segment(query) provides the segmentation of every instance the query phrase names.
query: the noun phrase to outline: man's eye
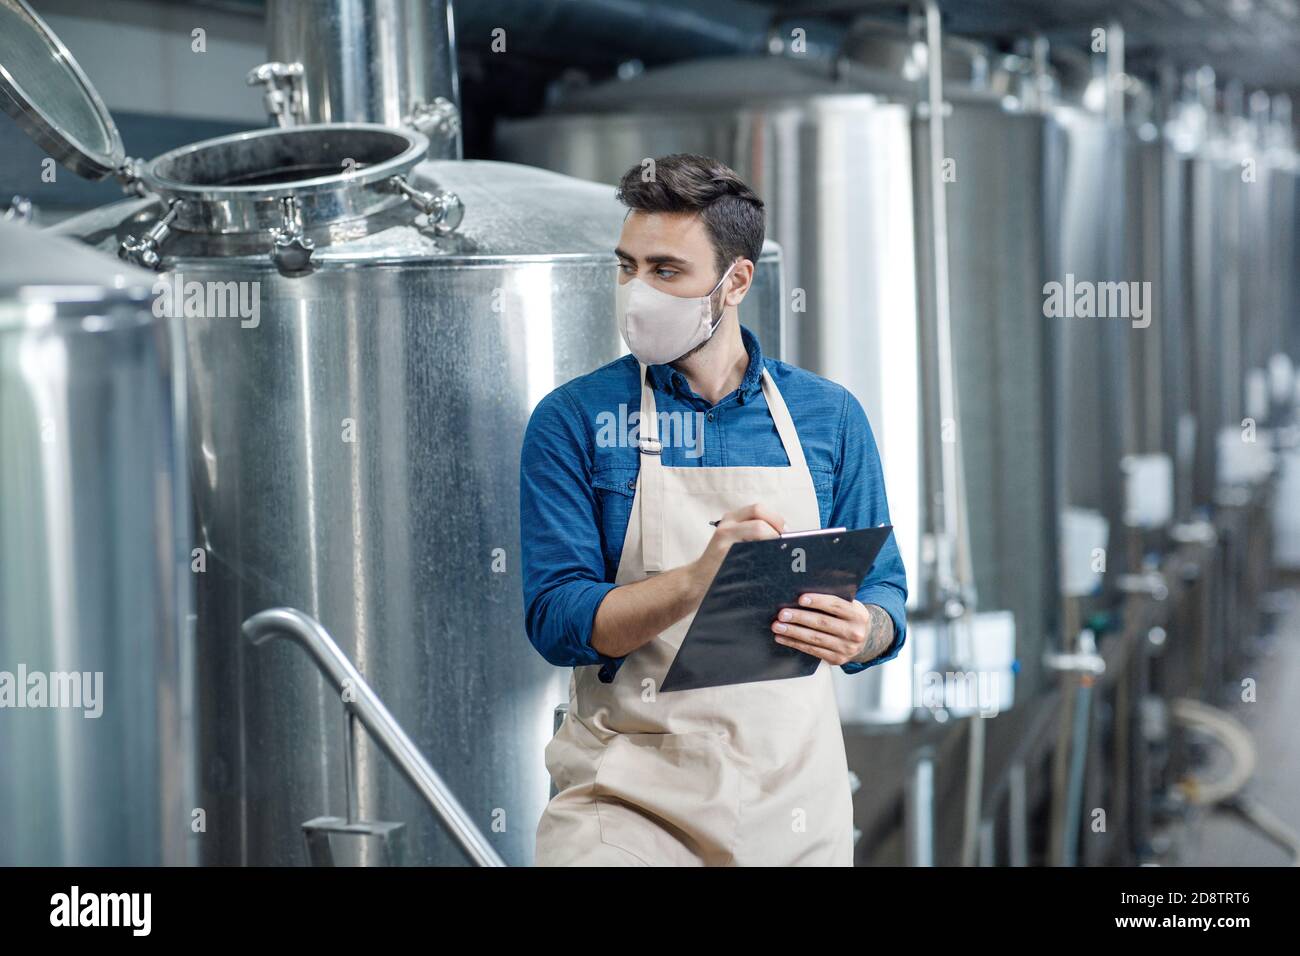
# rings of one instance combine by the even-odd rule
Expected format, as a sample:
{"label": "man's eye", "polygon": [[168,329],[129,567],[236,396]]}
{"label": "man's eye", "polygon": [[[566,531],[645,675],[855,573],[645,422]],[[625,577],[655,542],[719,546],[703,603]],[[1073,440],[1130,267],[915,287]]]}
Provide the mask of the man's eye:
{"label": "man's eye", "polygon": [[635,267],[627,263],[619,262],[618,269],[624,274],[633,274],[635,271]]}
{"label": "man's eye", "polygon": [[664,268],[656,269],[656,275],[662,279],[671,279],[679,273],[675,270]]}

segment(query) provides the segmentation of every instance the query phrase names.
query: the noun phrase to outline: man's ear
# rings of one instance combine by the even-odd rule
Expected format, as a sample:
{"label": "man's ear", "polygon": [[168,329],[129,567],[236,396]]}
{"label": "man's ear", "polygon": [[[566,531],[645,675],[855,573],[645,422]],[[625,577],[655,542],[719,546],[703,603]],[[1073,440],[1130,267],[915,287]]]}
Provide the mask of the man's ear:
{"label": "man's ear", "polygon": [[724,308],[738,306],[744,299],[752,284],[755,271],[755,264],[745,257],[736,263],[724,286],[726,293],[723,299]]}

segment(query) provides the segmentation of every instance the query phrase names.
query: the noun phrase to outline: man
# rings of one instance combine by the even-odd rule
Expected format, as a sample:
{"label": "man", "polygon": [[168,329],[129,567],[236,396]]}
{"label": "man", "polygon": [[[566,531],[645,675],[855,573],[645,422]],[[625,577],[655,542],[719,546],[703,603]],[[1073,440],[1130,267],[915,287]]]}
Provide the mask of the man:
{"label": "man", "polygon": [[[840,385],[762,355],[757,339],[739,324],[738,309],[750,286],[764,237],[764,204],[733,171],[710,157],[674,154],[627,172],[617,196],[629,209],[618,245],[618,322],[631,354],[558,388],[537,405],[527,430],[521,457],[521,517],[528,638],[550,663],[574,667],[569,714],[546,750],[546,765],[558,789],[538,825],[538,864],[717,865],[852,865],[852,813],[843,739],[832,689],[831,666],[853,673],[894,658],[904,641],[906,580],[897,548],[891,538],[852,602],[829,595],[805,595],[800,608],[773,614],[772,640],[822,659],[813,676],[664,693],[656,691],[731,544],[820,527],[869,527],[889,522],[881,466],[870,426],[858,402]],[[622,407],[640,411],[636,441],[619,440],[608,426]],[[665,429],[661,423],[694,421],[702,426]]]}

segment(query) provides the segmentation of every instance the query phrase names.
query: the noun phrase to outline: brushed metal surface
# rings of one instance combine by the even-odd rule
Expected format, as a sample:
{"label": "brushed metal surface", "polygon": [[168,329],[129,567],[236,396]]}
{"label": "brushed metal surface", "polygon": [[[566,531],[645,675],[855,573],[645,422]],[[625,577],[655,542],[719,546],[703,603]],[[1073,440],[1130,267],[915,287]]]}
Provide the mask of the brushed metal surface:
{"label": "brushed metal surface", "polygon": [[[1058,394],[1053,436],[1057,444],[1057,481],[1061,508],[1084,509],[1102,514],[1110,528],[1104,576],[1100,577],[1104,600],[1113,595],[1112,583],[1127,557],[1120,543],[1123,504],[1121,458],[1133,445],[1133,404],[1128,395],[1127,349],[1130,337],[1148,331],[1133,329],[1129,318],[1069,315],[1043,318],[1055,326],[1061,342],[1054,371]],[[1121,133],[1108,127],[1104,116],[1072,105],[1059,105],[1049,111],[1049,139],[1045,155],[1049,202],[1048,277],[1066,286],[1071,276],[1080,288],[1090,282],[1100,303],[1102,283],[1136,280],[1124,274],[1123,218],[1126,207]]]}
{"label": "brushed metal surface", "polygon": [[953,319],[967,498],[980,611],[1010,610],[1016,618],[1017,697],[1028,698],[1042,688],[1041,656],[1055,631],[1057,608],[1057,565],[1056,410],[1059,399],[1052,374],[1061,330],[1043,317],[1047,207],[1050,197],[1043,157],[1051,130],[1041,115],[1008,113],[990,104],[959,105],[945,123],[948,149],[957,160],[957,179],[948,186]]}
{"label": "brushed metal surface", "polygon": [[[0,865],[177,865],[193,862],[193,762],[190,534],[184,463],[183,378],[175,324],[151,314],[151,276],[78,245],[18,224],[0,222],[0,483],[0,670],[5,672],[0,713]],[[99,700],[78,697],[82,706],[57,706],[53,674],[72,675]],[[44,707],[17,707],[38,700],[19,668],[48,682]]]}
{"label": "brushed metal surface", "polygon": [[1187,252],[1189,305],[1185,311],[1190,322],[1192,404],[1195,420],[1191,505],[1203,514],[1214,511],[1219,468],[1218,437],[1221,427],[1240,428],[1244,407],[1242,320],[1242,194],[1241,169],[1237,147],[1212,130],[1186,142],[1178,154],[1190,240]]}

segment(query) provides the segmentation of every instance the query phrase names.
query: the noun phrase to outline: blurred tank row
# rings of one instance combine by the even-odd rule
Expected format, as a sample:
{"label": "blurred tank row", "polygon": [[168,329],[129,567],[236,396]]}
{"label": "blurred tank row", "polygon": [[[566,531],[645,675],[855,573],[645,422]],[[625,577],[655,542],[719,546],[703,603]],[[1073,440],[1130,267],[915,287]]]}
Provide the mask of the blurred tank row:
{"label": "blurred tank row", "polygon": [[[0,294],[0,439],[16,454],[0,468],[0,667],[104,673],[105,718],[88,734],[80,712],[34,710],[0,724],[0,748],[43,772],[0,774],[0,817],[31,821],[29,838],[0,827],[0,863],[320,863],[319,838],[355,862],[459,863],[477,839],[510,864],[527,864],[549,787],[541,756],[568,679],[529,652],[522,627],[516,460],[530,409],[551,388],[618,356],[612,246],[623,215],[609,184],[644,159],[680,151],[710,154],[733,166],[766,200],[770,239],[741,315],[767,351],[845,384],[862,402],[874,429],[911,592],[909,641],[897,661],[836,682],[859,792],[860,862],[1081,862],[1079,812],[1095,788],[1122,791],[1126,813],[1107,849],[1086,850],[1082,862],[1133,862],[1149,850],[1152,803],[1174,768],[1153,761],[1141,715],[1227,678],[1263,622],[1276,480],[1300,475],[1288,446],[1295,408],[1297,159],[1288,102],[1219,83],[1207,69],[1139,79],[1123,71],[1121,34],[1108,57],[1082,57],[1028,38],[1011,53],[941,34],[937,15],[850,29],[835,60],[776,55],[691,60],[559,94],[546,114],[498,124],[495,162],[462,160],[446,3],[409,3],[399,58],[426,63],[359,90],[345,79],[394,26],[366,5],[313,0],[319,32],[296,30],[304,11],[289,2],[268,7],[275,61],[255,71],[278,127],[194,144],[146,162],[127,160],[110,116],[64,46],[22,1],[0,0],[0,70],[5,104],[48,153],[87,177],[119,177],[136,196],[43,232],[6,224]],[[281,606],[316,620],[387,706],[386,718],[360,712],[338,688],[316,632],[258,647],[240,634],[248,617]],[[441,808],[377,739],[403,728],[457,800]],[[84,814],[87,774],[119,797]]]}
{"label": "blurred tank row", "polygon": [[[1204,74],[1189,76],[1190,102],[1177,91],[1162,100],[1137,78],[1123,76],[1119,121],[1108,115],[1105,70],[1068,60],[1062,69],[953,40],[944,53],[947,243],[960,431],[965,499],[979,608],[1013,610],[1022,661],[1033,670],[1059,613],[1051,584],[1059,554],[1064,595],[1114,597],[1118,581],[1141,568],[1149,531],[1165,531],[1212,508],[1221,428],[1238,431],[1246,414],[1265,424],[1274,411],[1262,394],[1248,407],[1247,380],[1286,360],[1283,335],[1295,299],[1285,297],[1294,260],[1295,170],[1287,116],[1233,117],[1200,103]],[[924,53],[907,35],[879,24],[846,45],[847,63],[829,64],[774,57],[688,62],[565,95],[551,116],[504,124],[499,136],[501,155],[599,181],[612,181],[640,158],[681,150],[717,155],[754,183],[769,205],[770,231],[785,249],[788,292],[808,295],[788,316],[791,359],[849,386],[866,407],[881,448],[893,514],[920,616],[935,613],[927,479],[946,427],[926,389],[935,336],[929,225],[918,213],[927,178]],[[1049,316],[1047,283],[1124,283],[1125,317]],[[906,680],[900,669],[882,668],[848,684]],[[1109,553],[1104,575],[1090,566],[1092,535]],[[1281,370],[1273,392],[1287,406],[1289,380]],[[907,710],[883,707],[879,717],[907,719]],[[1258,165],[1248,181],[1239,162],[1248,155]]]}

